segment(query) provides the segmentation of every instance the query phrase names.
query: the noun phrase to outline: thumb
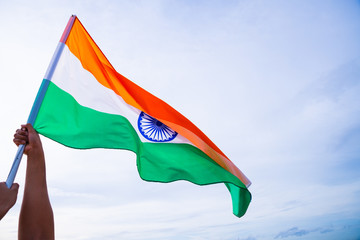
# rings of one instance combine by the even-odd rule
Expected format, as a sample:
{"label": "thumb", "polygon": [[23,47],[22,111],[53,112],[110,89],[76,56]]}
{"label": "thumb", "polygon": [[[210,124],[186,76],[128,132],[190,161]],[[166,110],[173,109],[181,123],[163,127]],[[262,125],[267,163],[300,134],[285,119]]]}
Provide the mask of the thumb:
{"label": "thumb", "polygon": [[13,191],[14,191],[18,192],[19,188],[19,184],[17,183],[13,183],[10,189]]}
{"label": "thumb", "polygon": [[29,123],[21,125],[22,128],[26,128],[29,133],[33,133],[36,132],[32,125]]}

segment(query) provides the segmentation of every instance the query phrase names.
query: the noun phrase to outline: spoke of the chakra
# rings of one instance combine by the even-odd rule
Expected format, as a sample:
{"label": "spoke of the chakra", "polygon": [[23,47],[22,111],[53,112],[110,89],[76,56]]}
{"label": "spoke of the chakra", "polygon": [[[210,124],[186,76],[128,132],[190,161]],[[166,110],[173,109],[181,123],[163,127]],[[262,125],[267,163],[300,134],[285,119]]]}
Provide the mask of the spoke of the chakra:
{"label": "spoke of the chakra", "polygon": [[160,135],[161,135],[159,130],[157,128],[156,130],[155,139],[158,138],[156,139],[162,140]]}
{"label": "spoke of the chakra", "polygon": [[152,126],[147,126],[149,127],[145,127],[142,129],[146,132],[148,132],[153,129]]}
{"label": "spoke of the chakra", "polygon": [[169,135],[171,136],[174,132],[174,131],[169,128],[170,127],[165,126],[164,131],[165,132]]}
{"label": "spoke of the chakra", "polygon": [[162,140],[165,140],[166,139],[166,135],[165,132],[160,132],[160,133]]}
{"label": "spoke of the chakra", "polygon": [[152,136],[156,134],[156,129],[152,128],[150,134],[150,136]]}

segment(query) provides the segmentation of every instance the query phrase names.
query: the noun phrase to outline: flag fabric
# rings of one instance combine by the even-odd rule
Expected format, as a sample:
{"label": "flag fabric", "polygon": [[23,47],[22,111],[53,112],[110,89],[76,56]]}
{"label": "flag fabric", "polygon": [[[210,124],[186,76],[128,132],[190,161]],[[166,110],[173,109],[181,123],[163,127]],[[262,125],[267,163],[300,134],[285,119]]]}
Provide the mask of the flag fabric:
{"label": "flag fabric", "polygon": [[137,169],[142,180],[160,182],[170,182],[178,180],[186,180],[199,185],[204,185],[218,183],[224,183],[230,192],[233,204],[233,213],[239,217],[244,215],[251,200],[251,195],[248,189],[250,182],[246,177],[221,151],[210,139],[185,117],[163,101],[146,91],[117,72],[87,32],[77,17],[72,16],[58,46],[59,51],[43,80],[37,98],[41,99],[37,107],[33,107],[34,117],[34,128],[41,134],[68,147],[80,149],[100,148],[119,149],[124,149],[132,151],[137,155]]}

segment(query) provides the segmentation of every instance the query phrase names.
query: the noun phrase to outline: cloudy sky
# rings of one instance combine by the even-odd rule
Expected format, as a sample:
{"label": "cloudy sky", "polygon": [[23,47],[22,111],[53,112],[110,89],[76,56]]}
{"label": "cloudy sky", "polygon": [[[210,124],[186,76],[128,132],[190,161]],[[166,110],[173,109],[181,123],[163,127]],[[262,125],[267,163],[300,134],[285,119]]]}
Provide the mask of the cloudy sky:
{"label": "cloudy sky", "polygon": [[[48,187],[55,216],[56,239],[190,239],[258,240],[265,239],[360,239],[360,2],[351,0],[279,1],[253,0],[145,1],[78,1],[74,0],[52,1],[15,1],[0,0],[0,73],[1,145],[0,180],[5,181],[17,149],[12,141],[14,131],[26,120],[45,72],[70,15],[75,13],[117,71],[168,103],[192,121],[244,172],[253,183],[250,189],[253,199],[245,216],[239,219],[233,215],[230,195],[223,184],[202,187],[183,181],[168,184],[150,183],[141,180],[136,170],[135,155],[131,152],[116,150],[75,150],[66,148],[43,137],[47,166]],[[16,205],[0,223],[0,239],[17,239],[17,222],[21,204],[26,164],[23,160],[16,179],[21,186]]]}

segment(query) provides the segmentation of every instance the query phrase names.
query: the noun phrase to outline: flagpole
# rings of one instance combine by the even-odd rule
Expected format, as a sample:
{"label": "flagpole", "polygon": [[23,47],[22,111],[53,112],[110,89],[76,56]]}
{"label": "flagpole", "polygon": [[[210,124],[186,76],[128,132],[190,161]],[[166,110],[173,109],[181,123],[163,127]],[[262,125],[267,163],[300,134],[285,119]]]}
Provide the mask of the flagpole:
{"label": "flagpole", "polygon": [[[77,15],[72,15],[69,20],[55,51],[49,65],[43,80],[32,107],[27,123],[34,125],[35,120],[39,111],[41,104],[43,100],[49,84],[51,80],[56,67],[62,52],[71,29],[73,25]],[[11,188],[15,178],[25,149],[25,145],[21,145],[20,144],[16,153],[15,157],[6,182],[7,188]]]}

